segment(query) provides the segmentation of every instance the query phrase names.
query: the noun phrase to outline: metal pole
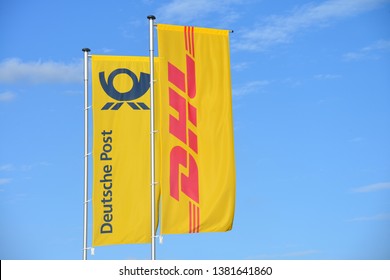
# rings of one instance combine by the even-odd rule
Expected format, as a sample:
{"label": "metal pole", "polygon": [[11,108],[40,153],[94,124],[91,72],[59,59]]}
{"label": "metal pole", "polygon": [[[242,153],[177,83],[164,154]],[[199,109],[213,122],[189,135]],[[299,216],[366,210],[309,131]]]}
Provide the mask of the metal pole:
{"label": "metal pole", "polygon": [[150,49],[149,47],[150,67],[150,128],[150,142],[151,164],[151,260],[156,260],[155,235],[155,183],[156,185],[155,178],[155,138],[154,115],[154,24],[155,16],[149,15],[147,18],[149,19]]}
{"label": "metal pole", "polygon": [[88,48],[83,48],[82,50],[84,53],[84,214],[83,237],[83,260],[87,260],[87,253],[88,247],[87,249],[88,217],[88,54],[91,50]]}

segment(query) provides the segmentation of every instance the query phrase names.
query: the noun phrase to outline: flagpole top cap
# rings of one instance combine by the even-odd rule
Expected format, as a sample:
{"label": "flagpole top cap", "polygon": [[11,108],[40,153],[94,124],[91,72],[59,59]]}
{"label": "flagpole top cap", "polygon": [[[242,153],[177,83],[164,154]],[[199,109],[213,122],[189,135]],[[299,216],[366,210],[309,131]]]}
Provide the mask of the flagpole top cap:
{"label": "flagpole top cap", "polygon": [[150,20],[154,20],[157,18],[153,15],[150,15],[146,17]]}
{"label": "flagpole top cap", "polygon": [[88,48],[83,48],[82,51],[85,52],[89,52],[92,51]]}

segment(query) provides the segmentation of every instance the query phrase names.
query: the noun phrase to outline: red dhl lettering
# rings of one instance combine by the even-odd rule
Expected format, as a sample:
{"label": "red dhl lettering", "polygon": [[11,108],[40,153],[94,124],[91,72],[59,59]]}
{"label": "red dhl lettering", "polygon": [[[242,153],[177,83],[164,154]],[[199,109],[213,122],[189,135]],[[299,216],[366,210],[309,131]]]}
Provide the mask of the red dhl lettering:
{"label": "red dhl lettering", "polygon": [[[197,108],[190,103],[190,99],[196,98],[196,91],[195,60],[192,58],[195,56],[194,39],[194,27],[184,27],[185,44],[186,52],[186,73],[185,73],[168,61],[168,80],[171,85],[169,87],[169,106],[177,112],[175,115],[169,114],[169,133],[182,142],[184,146],[178,145],[173,147],[170,152],[170,196],[180,202],[180,192],[184,194],[190,199],[189,204],[189,233],[199,232],[200,221],[199,194],[199,177],[197,161],[198,148],[198,144],[196,131],[189,128],[189,121],[196,130],[197,126]],[[186,174],[182,173],[184,168]],[[189,147],[193,152],[188,151]]]}
{"label": "red dhl lettering", "polygon": [[[170,196],[179,201],[179,189],[191,199],[199,204],[198,170],[195,158],[185,149],[181,146],[174,146],[170,153]],[[197,138],[196,132],[188,128],[187,122],[190,121],[195,128],[197,124],[197,109],[191,104],[180,94],[170,87],[169,90],[169,105],[177,112],[177,116],[169,115],[169,133],[174,136],[193,151],[196,155],[198,151]],[[174,69],[168,76],[168,80],[179,89],[182,84],[182,78],[184,78],[184,73],[179,70],[175,67],[172,64],[168,71]],[[179,166],[183,166],[188,172],[188,176],[179,173]],[[193,94],[196,93],[190,86],[189,89]]]}
{"label": "red dhl lettering", "polygon": [[177,93],[177,92],[170,88],[169,91],[169,105],[178,112],[178,118],[175,117],[171,115],[169,117],[169,132],[184,143],[185,145],[187,142],[187,128],[186,103],[187,103],[185,99]]}
{"label": "red dhl lettering", "polygon": [[[170,155],[170,168],[171,166],[170,175],[170,195],[174,198],[179,201],[179,175],[180,177],[181,187],[181,191],[194,201],[199,203],[198,175],[198,168],[195,160],[193,156],[186,151],[182,146],[176,146],[171,149]],[[188,177],[184,174],[180,174],[179,167],[182,166],[188,170]]]}

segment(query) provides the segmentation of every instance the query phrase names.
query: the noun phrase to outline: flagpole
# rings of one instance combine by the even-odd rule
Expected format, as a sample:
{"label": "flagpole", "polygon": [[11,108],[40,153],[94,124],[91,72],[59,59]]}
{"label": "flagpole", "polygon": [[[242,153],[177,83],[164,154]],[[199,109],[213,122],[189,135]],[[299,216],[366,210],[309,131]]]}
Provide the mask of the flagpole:
{"label": "flagpole", "polygon": [[88,55],[91,49],[87,48],[83,48],[82,50],[84,53],[84,213],[83,236],[83,260],[87,260],[87,254],[88,246],[87,248],[88,218]]}
{"label": "flagpole", "polygon": [[155,178],[155,137],[154,114],[154,24],[155,16],[150,15],[146,17],[149,19],[150,49],[149,47],[150,67],[150,127],[150,141],[151,163],[151,224],[151,260],[156,260],[155,235],[155,183],[156,185]]}

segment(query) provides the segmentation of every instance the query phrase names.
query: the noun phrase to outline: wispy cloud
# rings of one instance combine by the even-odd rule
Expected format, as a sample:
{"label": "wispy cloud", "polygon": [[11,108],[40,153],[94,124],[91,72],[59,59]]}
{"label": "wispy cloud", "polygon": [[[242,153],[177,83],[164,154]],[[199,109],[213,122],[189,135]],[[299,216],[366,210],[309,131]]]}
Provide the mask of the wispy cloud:
{"label": "wispy cloud", "polygon": [[290,42],[295,35],[310,28],[325,26],[335,21],[354,16],[378,7],[384,3],[389,2],[388,0],[328,0],[316,5],[312,4],[303,5],[294,9],[285,15],[276,15],[268,17],[264,22],[258,24],[253,28],[248,31],[244,31],[238,40],[234,41],[233,48],[240,50],[246,50],[261,51],[266,49],[273,45]]}
{"label": "wispy cloud", "polygon": [[12,171],[14,170],[14,166],[11,164],[2,164],[4,165],[0,165],[0,171]]}
{"label": "wispy cloud", "polygon": [[300,86],[304,83],[301,80],[294,77],[288,77],[286,78],[282,80],[281,79],[281,83],[282,83],[290,87],[295,88]]}
{"label": "wispy cloud", "polygon": [[259,80],[257,81],[253,81],[241,86],[233,88],[233,95],[236,96],[244,96],[251,93],[257,92],[269,84],[270,84],[270,81],[266,80]]}
{"label": "wispy cloud", "polygon": [[242,4],[245,0],[200,0],[196,1],[190,0],[173,0],[167,4],[162,6],[157,10],[156,17],[159,22],[171,22],[175,24],[185,24],[191,22],[202,20],[203,21],[212,14],[218,15],[219,22],[231,22],[236,20],[239,16],[237,9],[232,6],[235,4]]}
{"label": "wispy cloud", "polygon": [[349,142],[354,143],[359,143],[365,140],[363,139],[365,138],[358,136],[355,137],[349,140]]}
{"label": "wispy cloud", "polygon": [[349,221],[353,222],[370,221],[385,221],[390,220],[390,213],[383,213],[385,214],[380,214],[372,216],[366,216],[354,218]]}
{"label": "wispy cloud", "polygon": [[250,63],[246,62],[242,62],[240,63],[233,64],[231,65],[232,69],[232,70],[237,71],[239,72],[247,69],[250,65]]}
{"label": "wispy cloud", "polygon": [[28,83],[32,84],[53,83],[75,83],[82,82],[82,61],[68,63],[49,61],[45,61],[25,62],[17,58],[10,58],[0,62],[0,82],[13,84],[14,83]]}
{"label": "wispy cloud", "polygon": [[115,49],[109,48],[103,48],[102,51],[104,53],[112,53],[114,50]]}
{"label": "wispy cloud", "polygon": [[382,183],[378,183],[364,186],[352,189],[352,192],[359,193],[366,193],[379,191],[386,190],[390,190],[390,182],[384,182]]}
{"label": "wispy cloud", "polygon": [[347,61],[352,61],[370,59],[377,59],[380,57],[380,53],[386,51],[390,51],[390,40],[379,40],[365,47],[364,47],[357,51],[351,52],[344,54],[343,58]]}
{"label": "wispy cloud", "polygon": [[8,184],[13,180],[10,178],[0,178],[0,185],[4,185]]}
{"label": "wispy cloud", "polygon": [[41,162],[37,162],[29,164],[25,164],[21,166],[21,171],[25,172],[30,171],[36,168],[41,167],[46,167],[52,165],[48,162],[43,161]]}
{"label": "wispy cloud", "polygon": [[341,78],[341,75],[333,74],[318,74],[314,76],[315,79],[322,80],[332,80]]}
{"label": "wispy cloud", "polygon": [[11,172],[15,171],[20,172],[18,171],[24,172],[28,172],[34,170],[38,168],[42,168],[46,167],[51,166],[51,163],[50,162],[42,161],[38,161],[40,162],[35,162],[27,164],[17,165],[12,164],[8,163],[6,164],[0,165],[0,172],[4,172],[3,173],[7,172]]}
{"label": "wispy cloud", "polygon": [[12,92],[8,91],[4,91],[6,92],[1,92],[0,95],[0,102],[9,102],[15,99],[16,98],[16,94]]}

